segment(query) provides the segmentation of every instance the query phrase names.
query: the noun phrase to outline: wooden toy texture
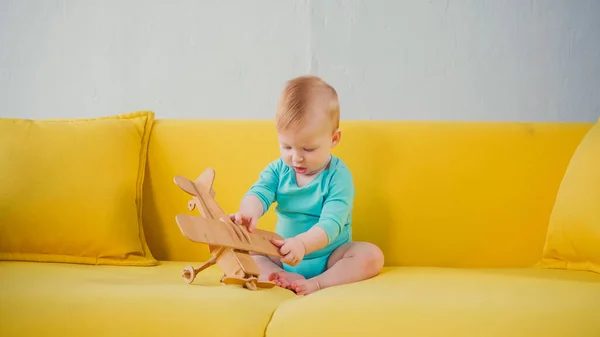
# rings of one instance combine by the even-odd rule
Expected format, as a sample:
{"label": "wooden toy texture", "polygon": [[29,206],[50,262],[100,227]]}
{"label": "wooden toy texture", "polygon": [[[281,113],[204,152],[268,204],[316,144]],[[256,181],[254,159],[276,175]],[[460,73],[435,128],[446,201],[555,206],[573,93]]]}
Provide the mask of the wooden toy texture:
{"label": "wooden toy texture", "polygon": [[247,229],[243,229],[244,234],[240,234],[233,228],[240,225],[233,224],[223,221],[210,219],[184,214],[179,214],[176,218],[178,224],[183,234],[190,240],[195,242],[227,247],[234,249],[248,251],[260,254],[280,257],[278,248],[269,241],[272,239],[282,240],[281,236],[274,233],[262,230],[256,229],[252,232],[248,232]]}
{"label": "wooden toy texture", "polygon": [[182,273],[183,278],[189,283],[193,282],[197,274],[216,263],[225,272],[221,281],[225,284],[239,284],[251,290],[259,288],[270,288],[274,286],[274,282],[264,281],[259,281],[260,270],[250,255],[250,252],[266,255],[281,257],[278,248],[269,240],[283,238],[274,232],[255,229],[250,233],[246,226],[235,224],[218,204],[214,198],[215,193],[212,187],[215,175],[214,169],[207,169],[193,182],[184,177],[175,176],[174,183],[194,198],[187,203],[190,211],[198,208],[201,216],[181,214],[176,215],[176,221],[183,235],[191,241],[207,244],[212,257],[199,268],[185,267]]}

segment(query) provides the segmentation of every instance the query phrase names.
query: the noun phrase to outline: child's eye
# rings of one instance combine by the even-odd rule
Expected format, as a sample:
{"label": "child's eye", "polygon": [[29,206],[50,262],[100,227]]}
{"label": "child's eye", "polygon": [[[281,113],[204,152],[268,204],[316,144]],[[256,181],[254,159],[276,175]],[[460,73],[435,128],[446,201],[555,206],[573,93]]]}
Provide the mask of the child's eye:
{"label": "child's eye", "polygon": [[303,149],[308,152],[311,152],[315,150],[314,148],[306,149],[307,148]]}

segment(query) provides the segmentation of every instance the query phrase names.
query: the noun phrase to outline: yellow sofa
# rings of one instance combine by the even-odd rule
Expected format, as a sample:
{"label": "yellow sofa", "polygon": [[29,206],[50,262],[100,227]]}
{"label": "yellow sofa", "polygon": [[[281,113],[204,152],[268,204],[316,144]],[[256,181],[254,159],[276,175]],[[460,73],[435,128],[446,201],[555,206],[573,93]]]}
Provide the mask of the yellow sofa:
{"label": "yellow sofa", "polygon": [[[373,279],[323,290],[302,298],[280,288],[254,291],[220,284],[221,271],[216,265],[200,273],[191,285],[181,279],[181,270],[188,265],[197,266],[209,258],[207,246],[186,240],[173,220],[178,213],[198,214],[187,210],[188,196],[172,182],[175,174],[195,178],[207,167],[215,168],[216,199],[225,210],[234,212],[241,198],[265,164],[279,155],[272,121],[240,120],[181,120],[155,119],[152,112],[138,112],[122,116],[95,119],[36,121],[0,119],[0,301],[0,336],[246,336],[291,337],[392,335],[407,336],[555,336],[600,337],[600,273],[595,271],[594,242],[600,248],[600,236],[594,237],[595,212],[587,222],[590,257],[581,263],[562,263],[558,257],[583,238],[573,238],[568,245],[550,247],[547,239],[570,234],[552,215],[561,185],[575,152],[596,123],[453,122],[439,121],[342,121],[342,142],[334,151],[353,171],[357,193],[354,212],[354,239],[376,243],[385,253],[385,269]],[[273,230],[276,218],[273,209],[259,221],[259,228]],[[564,230],[548,236],[551,221]],[[599,179],[589,182],[600,192]],[[572,192],[562,199],[577,199]]]}

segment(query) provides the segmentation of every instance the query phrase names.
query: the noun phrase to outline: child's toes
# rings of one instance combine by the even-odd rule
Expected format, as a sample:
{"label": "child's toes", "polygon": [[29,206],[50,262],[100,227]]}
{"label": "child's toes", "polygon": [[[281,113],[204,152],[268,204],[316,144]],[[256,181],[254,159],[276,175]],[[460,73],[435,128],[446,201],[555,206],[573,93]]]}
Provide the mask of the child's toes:
{"label": "child's toes", "polygon": [[305,283],[301,281],[297,281],[293,283],[290,288],[297,294],[300,295],[302,295],[306,289]]}
{"label": "child's toes", "polygon": [[274,282],[277,283],[277,282],[279,278],[279,277],[278,273],[271,273],[268,278],[269,280]]}
{"label": "child's toes", "polygon": [[307,294],[306,287],[302,286],[298,287],[297,286],[296,294],[299,295],[305,295]]}
{"label": "child's toes", "polygon": [[282,278],[278,276],[280,275],[275,274],[275,275],[271,281],[275,283],[276,285],[280,287],[285,288],[288,286],[287,282]]}

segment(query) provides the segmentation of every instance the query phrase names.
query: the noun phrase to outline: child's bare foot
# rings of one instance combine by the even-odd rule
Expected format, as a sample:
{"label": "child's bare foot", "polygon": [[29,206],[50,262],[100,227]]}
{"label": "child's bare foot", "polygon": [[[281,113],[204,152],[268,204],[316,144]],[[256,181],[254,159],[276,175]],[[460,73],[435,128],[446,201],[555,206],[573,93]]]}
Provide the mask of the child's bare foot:
{"label": "child's bare foot", "polygon": [[269,280],[273,282],[277,285],[283,288],[290,289],[290,287],[294,282],[306,279],[302,275],[295,273],[288,272],[284,271],[272,273],[269,276]]}
{"label": "child's bare foot", "polygon": [[318,281],[313,278],[311,279],[305,279],[297,280],[291,284],[290,289],[296,292],[296,294],[301,295],[307,295],[316,291],[320,290],[320,285]]}

